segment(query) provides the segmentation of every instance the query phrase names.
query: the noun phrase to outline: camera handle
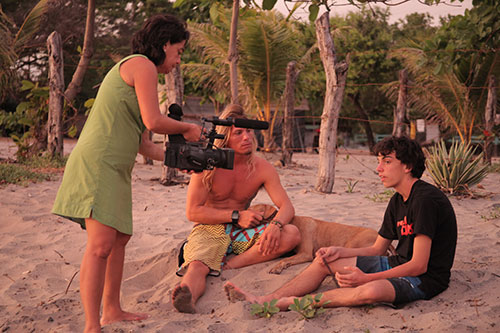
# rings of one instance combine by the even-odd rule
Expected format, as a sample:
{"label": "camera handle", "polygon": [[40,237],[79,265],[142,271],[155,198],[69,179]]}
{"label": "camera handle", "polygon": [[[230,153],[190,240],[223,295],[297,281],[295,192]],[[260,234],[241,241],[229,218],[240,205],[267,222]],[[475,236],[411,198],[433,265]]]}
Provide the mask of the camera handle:
{"label": "camera handle", "polygon": [[[225,136],[222,134],[218,134],[216,131],[216,125],[212,123],[212,127],[208,135],[207,134],[208,139],[207,148],[211,149],[214,147],[214,143],[215,139],[224,139]],[[203,121],[203,128],[205,125],[205,121]]]}

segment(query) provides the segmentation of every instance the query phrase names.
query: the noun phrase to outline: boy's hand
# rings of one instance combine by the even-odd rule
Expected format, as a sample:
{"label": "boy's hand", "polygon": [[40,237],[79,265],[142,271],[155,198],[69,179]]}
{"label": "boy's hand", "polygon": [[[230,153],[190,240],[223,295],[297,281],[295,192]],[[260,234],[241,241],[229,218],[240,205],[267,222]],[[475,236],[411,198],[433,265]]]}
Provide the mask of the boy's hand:
{"label": "boy's hand", "polygon": [[369,282],[368,275],[360,270],[358,267],[352,267],[348,266],[344,268],[344,273],[338,272],[335,273],[335,277],[340,287],[349,287],[353,288],[366,283]]}

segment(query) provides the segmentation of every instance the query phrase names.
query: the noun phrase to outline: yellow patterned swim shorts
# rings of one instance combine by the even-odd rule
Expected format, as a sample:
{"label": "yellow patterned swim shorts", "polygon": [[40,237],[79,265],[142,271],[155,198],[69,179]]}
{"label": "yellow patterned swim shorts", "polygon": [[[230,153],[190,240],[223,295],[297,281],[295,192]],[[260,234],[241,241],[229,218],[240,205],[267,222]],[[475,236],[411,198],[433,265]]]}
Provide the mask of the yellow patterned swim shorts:
{"label": "yellow patterned swim shorts", "polygon": [[177,273],[177,275],[182,276],[190,262],[195,261],[201,261],[210,268],[210,275],[217,277],[222,269],[222,265],[225,255],[231,253],[240,254],[246,251],[256,243],[268,224],[263,224],[254,228],[242,229],[230,223],[227,224],[217,224],[213,225],[199,224],[195,226],[188,237],[187,243],[184,246],[184,262]]}

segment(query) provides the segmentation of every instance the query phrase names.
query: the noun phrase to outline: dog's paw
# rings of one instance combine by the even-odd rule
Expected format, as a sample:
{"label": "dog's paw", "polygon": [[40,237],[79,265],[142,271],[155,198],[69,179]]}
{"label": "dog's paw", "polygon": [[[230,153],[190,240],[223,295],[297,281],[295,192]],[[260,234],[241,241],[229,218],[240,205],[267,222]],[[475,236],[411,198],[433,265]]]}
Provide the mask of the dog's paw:
{"label": "dog's paw", "polygon": [[269,270],[269,273],[272,274],[281,274],[282,270],[283,272],[284,267],[281,265],[279,264],[275,266]]}

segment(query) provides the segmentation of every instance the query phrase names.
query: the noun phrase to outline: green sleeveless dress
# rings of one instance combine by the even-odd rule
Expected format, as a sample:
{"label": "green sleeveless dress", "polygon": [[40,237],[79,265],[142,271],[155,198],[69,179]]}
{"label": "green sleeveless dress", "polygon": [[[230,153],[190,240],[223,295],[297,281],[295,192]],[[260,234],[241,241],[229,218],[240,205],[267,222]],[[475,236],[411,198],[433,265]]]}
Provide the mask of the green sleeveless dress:
{"label": "green sleeveless dress", "polygon": [[141,141],[141,135],[146,129],[141,118],[136,94],[134,88],[127,85],[122,79],[119,72],[120,65],[129,58],[143,55],[132,55],[123,59],[109,71],[102,82],[93,106],[76,145],[67,162],[62,182],[57,194],[52,213],[59,215],[79,223],[85,228],[85,219],[90,217],[125,234],[132,235],[132,209],[131,174]]}

